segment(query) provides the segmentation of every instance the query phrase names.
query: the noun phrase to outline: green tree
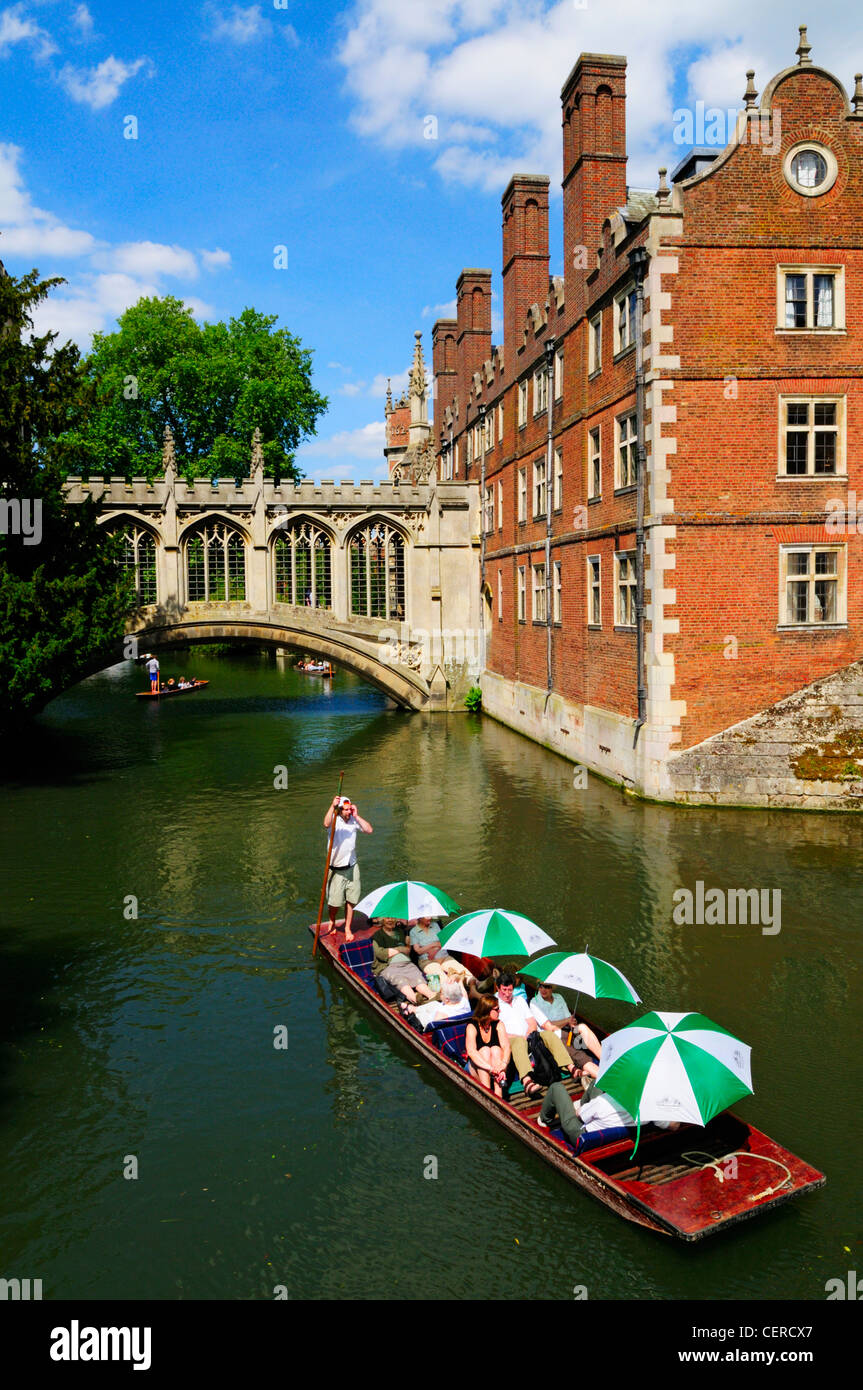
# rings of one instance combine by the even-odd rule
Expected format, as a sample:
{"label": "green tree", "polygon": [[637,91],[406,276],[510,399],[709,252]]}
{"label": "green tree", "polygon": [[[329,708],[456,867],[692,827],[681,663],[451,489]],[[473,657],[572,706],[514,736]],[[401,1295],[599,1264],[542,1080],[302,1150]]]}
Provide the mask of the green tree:
{"label": "green tree", "polygon": [[128,581],[117,571],[118,544],[98,527],[93,503],[75,507],[73,517],[63,501],[63,482],[68,472],[82,467],[77,440],[91,405],[91,393],[74,344],[54,348],[56,333],[37,337],[32,330],[32,311],[61,280],[40,281],[36,270],[19,279],[7,275],[0,263],[0,667],[0,728],[6,729],[22,716],[37,712],[50,698],[92,670],[123,632],[125,618],[135,601]]}
{"label": "green tree", "polygon": [[311,353],[284,328],[275,328],[276,318],[248,308],[227,323],[198,325],[182,301],[170,297],[141,300],[120,317],[118,332],[97,335],[83,366],[96,394],[96,407],[75,445],[89,456],[89,473],[156,476],[160,472],[164,426],[170,426],[174,439],[178,471],[186,477],[241,477],[249,474],[252,433],[261,428],[266,473],[287,480],[300,478],[293,454],[303,438],[314,433],[316,421],[329,402],[313,389]]}

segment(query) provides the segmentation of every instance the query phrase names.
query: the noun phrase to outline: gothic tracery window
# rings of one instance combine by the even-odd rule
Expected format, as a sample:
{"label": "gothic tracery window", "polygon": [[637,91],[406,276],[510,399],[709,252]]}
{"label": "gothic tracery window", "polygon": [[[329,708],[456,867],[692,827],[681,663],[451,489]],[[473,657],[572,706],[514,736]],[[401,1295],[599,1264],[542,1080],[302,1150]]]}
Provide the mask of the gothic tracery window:
{"label": "gothic tracery window", "polygon": [[156,547],[154,538],[151,532],[136,525],[128,525],[118,529],[123,538],[123,549],[120,561],[121,571],[131,576],[140,606],[155,604],[157,599]]}
{"label": "gothic tracery window", "polygon": [[383,522],[371,522],[353,533],[350,542],[350,569],[351,613],[362,616],[403,620],[405,616],[405,562],[403,537],[395,528]]}
{"label": "gothic tracery window", "polygon": [[273,546],[274,590],[276,602],[328,609],[332,606],[331,571],[331,544],[329,535],[307,521],[294,523],[276,535]]}
{"label": "gothic tracery window", "polygon": [[191,533],[186,542],[186,572],[188,601],[193,602],[229,602],[244,601],[246,589],[245,566],[245,544],[242,534],[227,523],[219,521],[202,524]]}

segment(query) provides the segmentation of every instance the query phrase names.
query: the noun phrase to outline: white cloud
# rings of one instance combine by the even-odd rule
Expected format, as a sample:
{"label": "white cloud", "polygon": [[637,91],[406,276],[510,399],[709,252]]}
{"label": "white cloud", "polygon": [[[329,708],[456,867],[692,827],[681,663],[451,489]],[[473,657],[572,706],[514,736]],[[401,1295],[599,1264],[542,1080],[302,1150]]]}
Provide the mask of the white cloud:
{"label": "white cloud", "polygon": [[[627,77],[628,177],[633,186],[655,187],[657,166],[677,163],[681,150],[673,143],[675,86],[689,87],[690,97],[725,108],[742,104],[746,69],[754,66],[759,90],[777,72],[794,63],[798,34],[785,0],[728,0],[721,6],[698,6],[687,0],[664,0],[661,6],[626,0],[577,5],[571,0],[430,0],[421,5],[405,5],[402,0],[355,0],[346,17],[346,34],[338,53],[353,106],[349,120],[356,131],[379,144],[423,154],[445,181],[500,193],[514,170],[551,174],[554,189],[560,176],[561,143],[559,91],[580,52],[623,51],[629,58]],[[819,12],[817,29],[810,29],[814,60],[848,81],[852,49],[860,66],[863,29],[852,0],[841,0]],[[424,139],[426,116],[438,118],[437,140]]]}
{"label": "white cloud", "polygon": [[383,450],[385,446],[385,424],[383,418],[352,430],[342,430],[328,437],[317,438],[301,445],[297,452],[298,459],[327,457],[337,461],[345,460],[344,466],[348,466],[346,461],[348,457],[359,459],[370,459],[383,458]]}
{"label": "white cloud", "polygon": [[103,109],[115,100],[124,84],[144,68],[152,73],[152,66],[145,56],[130,63],[126,63],[111,55],[93,69],[79,69],[67,64],[59,71],[59,80],[64,89],[72,99],[87,105],[94,111]]}
{"label": "white cloud", "polygon": [[[164,277],[190,283],[199,277],[199,265],[194,253],[183,247],[145,240],[112,246],[84,231],[67,226],[61,219],[35,206],[22,176],[20,147],[0,143],[0,255],[12,271],[11,257],[20,263],[14,270],[27,270],[37,262],[44,278],[55,273],[54,260],[73,260],[77,263],[67,285],[58,288],[34,311],[34,324],[37,332],[58,332],[60,343],[71,339],[86,351],[94,331],[110,331],[114,319],[141,298],[164,295]],[[185,295],[184,300],[198,319],[214,318],[214,308],[203,300]],[[228,253],[219,251],[201,254],[214,256],[221,265]]]}
{"label": "white cloud", "polygon": [[210,36],[216,39],[223,39],[240,44],[250,43],[262,37],[269,28],[269,21],[264,18],[260,4],[255,4],[248,7],[234,5],[226,12],[211,4],[205,6],[204,13],[210,18],[212,25]]}
{"label": "white cloud", "polygon": [[433,306],[425,306],[422,311],[422,318],[430,317],[435,321],[438,319],[453,319],[457,317],[457,301],[454,299],[445,303],[437,304]]}
{"label": "white cloud", "polygon": [[193,253],[179,246],[170,246],[148,241],[141,241],[122,244],[111,251],[108,259],[116,270],[140,277],[158,277],[167,275],[173,278],[196,279],[198,275],[198,264]]}
{"label": "white cloud", "polygon": [[[143,297],[154,297],[162,292],[157,283],[149,283],[124,274],[84,275],[75,285],[64,287],[52,293],[34,312],[34,328],[37,333],[57,332],[60,344],[70,339],[86,350],[95,331],[110,331],[116,318]],[[198,319],[212,318],[213,308],[197,299],[186,296],[184,300]]]}
{"label": "white cloud", "polygon": [[206,270],[213,272],[231,266],[231,254],[221,248],[217,248],[212,251],[202,250],[200,254],[202,262]]}
{"label": "white cloud", "polygon": [[368,393],[370,397],[385,398],[388,380],[394,396],[398,396],[407,389],[411,370],[409,366],[402,372],[389,376],[383,373],[378,373],[371,382]]}
{"label": "white cloud", "polygon": [[350,397],[354,397],[362,393],[367,385],[366,381],[359,381],[355,382],[348,382],[338,388],[338,393]]}
{"label": "white cloud", "polygon": [[16,4],[0,12],[0,58],[7,56],[14,44],[25,42],[34,45],[37,59],[46,59],[58,50],[49,34],[23,13],[25,8],[23,4]]}
{"label": "white cloud", "polygon": [[20,166],[21,148],[14,145],[0,143],[0,256],[13,254],[32,259],[46,255],[64,259],[80,257],[97,251],[101,244],[88,232],[70,228],[54,215],[35,206],[24,184]]}
{"label": "white cloud", "polygon": [[91,13],[88,7],[85,3],[78,4],[71,17],[71,23],[78,31],[81,38],[88,39],[93,36],[94,28],[94,21]]}

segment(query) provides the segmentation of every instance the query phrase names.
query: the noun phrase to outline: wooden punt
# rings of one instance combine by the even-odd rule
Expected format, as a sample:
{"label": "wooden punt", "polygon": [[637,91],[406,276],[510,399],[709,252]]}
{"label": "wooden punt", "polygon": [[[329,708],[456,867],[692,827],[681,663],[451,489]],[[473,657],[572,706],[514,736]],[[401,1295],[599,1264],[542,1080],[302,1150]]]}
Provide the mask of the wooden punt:
{"label": "wooden punt", "polygon": [[[826,1176],[730,1111],[717,1116],[704,1128],[687,1124],[673,1133],[650,1125],[642,1126],[638,1150],[633,1159],[634,1135],[576,1155],[561,1130],[543,1129],[536,1123],[542,1101],[519,1090],[510,1100],[495,1098],[437,1045],[435,1030],[421,1034],[403,1019],[396,1005],[385,1003],[376,990],[342,960],[343,924],[320,938],[319,947],[327,964],[410,1046],[479,1106],[558,1171],[626,1219],[655,1232],[692,1243],[825,1185]],[[376,928],[355,920],[354,942],[368,940]],[[575,1099],[581,1092],[581,1083],[566,1077],[564,1084]],[[607,1034],[590,1023],[600,1039]]]}
{"label": "wooden punt", "polygon": [[330,662],[307,665],[298,665],[294,669],[305,674],[311,674],[329,678],[334,677],[334,671]]}
{"label": "wooden punt", "polygon": [[160,691],[152,691],[136,692],[137,698],[158,699],[171,696],[188,694],[209,684],[209,680],[198,680],[184,688],[163,686]]}

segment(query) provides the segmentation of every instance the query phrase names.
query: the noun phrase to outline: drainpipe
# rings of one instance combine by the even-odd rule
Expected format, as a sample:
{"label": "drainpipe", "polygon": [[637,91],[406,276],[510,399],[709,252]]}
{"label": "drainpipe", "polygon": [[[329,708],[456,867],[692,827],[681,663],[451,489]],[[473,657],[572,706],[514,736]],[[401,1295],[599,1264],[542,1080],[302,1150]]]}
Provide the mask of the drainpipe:
{"label": "drainpipe", "polygon": [[481,671],[485,669],[486,662],[484,614],[485,610],[486,559],[485,500],[486,474],[486,434],[485,430],[486,406],[484,402],[479,405],[478,412],[480,427],[481,451],[480,506],[481,576],[480,611],[480,641]]}
{"label": "drainpipe", "polygon": [[546,362],[547,392],[546,494],[545,582],[546,588],[547,666],[547,692],[551,692],[553,685],[552,641],[553,635],[551,547],[553,507],[553,420],[555,339],[551,337],[545,341],[544,347]]}
{"label": "drainpipe", "polygon": [[645,539],[644,522],[646,475],[646,453],[644,429],[645,397],[643,327],[644,302],[644,285],[649,259],[648,253],[644,247],[635,247],[628,254],[629,263],[635,279],[636,291],[635,335],[636,387],[636,413],[637,506],[636,519],[636,634],[637,656],[637,703],[638,715],[634,731],[633,748],[637,745],[639,733],[645,722],[646,708],[644,610],[644,573]]}

